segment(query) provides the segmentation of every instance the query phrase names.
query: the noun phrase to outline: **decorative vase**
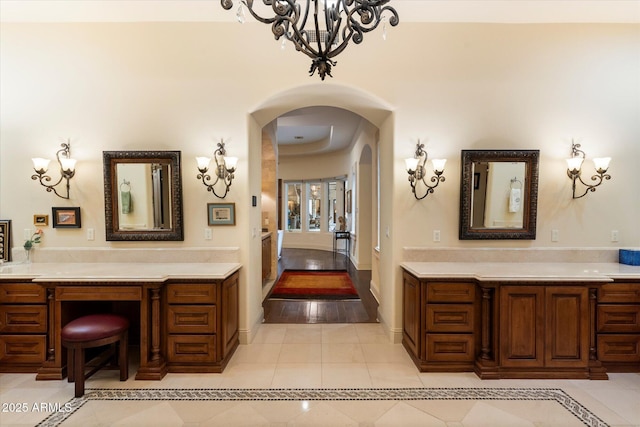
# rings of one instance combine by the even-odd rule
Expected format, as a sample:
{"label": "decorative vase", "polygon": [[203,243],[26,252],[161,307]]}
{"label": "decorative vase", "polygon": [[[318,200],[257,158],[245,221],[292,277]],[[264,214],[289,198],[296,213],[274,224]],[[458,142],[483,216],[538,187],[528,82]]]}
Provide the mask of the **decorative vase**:
{"label": "decorative vase", "polygon": [[30,248],[28,249],[25,248],[25,261],[23,261],[27,264],[30,264],[31,262],[30,253],[31,255],[31,250]]}

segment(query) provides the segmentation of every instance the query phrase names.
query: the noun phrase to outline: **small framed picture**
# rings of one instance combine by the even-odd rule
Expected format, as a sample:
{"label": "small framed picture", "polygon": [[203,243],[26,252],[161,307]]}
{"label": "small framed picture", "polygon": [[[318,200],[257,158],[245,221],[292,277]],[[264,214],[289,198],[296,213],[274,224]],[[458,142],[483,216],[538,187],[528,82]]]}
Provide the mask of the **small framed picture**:
{"label": "small framed picture", "polygon": [[61,207],[52,207],[53,225],[54,228],[81,228],[81,223],[80,208],[78,207],[65,208]]}
{"label": "small framed picture", "polygon": [[34,225],[37,226],[48,226],[49,224],[49,215],[41,214],[35,214],[33,220]]}
{"label": "small framed picture", "polygon": [[0,220],[0,260],[2,261],[11,262],[11,220]]}
{"label": "small framed picture", "polygon": [[235,203],[207,203],[208,217],[208,225],[235,225]]}

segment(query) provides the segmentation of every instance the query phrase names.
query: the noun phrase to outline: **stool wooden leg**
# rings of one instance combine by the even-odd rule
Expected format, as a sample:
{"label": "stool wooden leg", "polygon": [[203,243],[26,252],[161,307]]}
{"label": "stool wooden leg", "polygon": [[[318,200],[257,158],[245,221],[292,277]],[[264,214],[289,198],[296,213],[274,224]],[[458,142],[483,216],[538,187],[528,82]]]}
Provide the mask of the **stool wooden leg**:
{"label": "stool wooden leg", "polygon": [[74,350],[74,361],[73,365],[75,380],[75,397],[79,397],[83,396],[84,392],[84,384],[85,380],[84,367],[84,348],[78,348]]}
{"label": "stool wooden leg", "polygon": [[120,381],[126,381],[128,377],[128,331],[125,331],[123,334],[121,339],[119,343],[119,359],[118,363],[120,368]]}
{"label": "stool wooden leg", "polygon": [[68,347],[67,352],[67,368],[68,382],[74,382],[74,353],[75,353],[74,349]]}

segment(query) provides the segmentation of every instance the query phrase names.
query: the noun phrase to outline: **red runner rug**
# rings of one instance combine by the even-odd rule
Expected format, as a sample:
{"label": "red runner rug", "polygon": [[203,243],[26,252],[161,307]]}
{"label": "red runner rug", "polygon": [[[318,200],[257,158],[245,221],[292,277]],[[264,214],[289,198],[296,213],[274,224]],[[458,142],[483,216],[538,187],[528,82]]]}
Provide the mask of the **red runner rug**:
{"label": "red runner rug", "polygon": [[348,272],[344,271],[285,270],[274,287],[270,297],[271,298],[304,299],[353,299],[358,298],[357,292],[349,276]]}

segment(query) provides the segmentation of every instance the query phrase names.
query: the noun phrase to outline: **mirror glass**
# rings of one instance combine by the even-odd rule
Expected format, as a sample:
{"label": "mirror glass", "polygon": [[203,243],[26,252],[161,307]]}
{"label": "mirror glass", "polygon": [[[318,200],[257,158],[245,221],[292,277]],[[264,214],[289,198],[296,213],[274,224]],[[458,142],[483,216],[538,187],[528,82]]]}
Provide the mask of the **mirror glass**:
{"label": "mirror glass", "polygon": [[500,151],[496,150],[462,150],[462,161],[460,229],[460,239],[535,239],[536,232],[538,169],[539,150]]}
{"label": "mirror glass", "polygon": [[180,170],[180,151],[113,151],[103,152],[105,199],[106,240],[183,240],[182,207],[181,177]]}

